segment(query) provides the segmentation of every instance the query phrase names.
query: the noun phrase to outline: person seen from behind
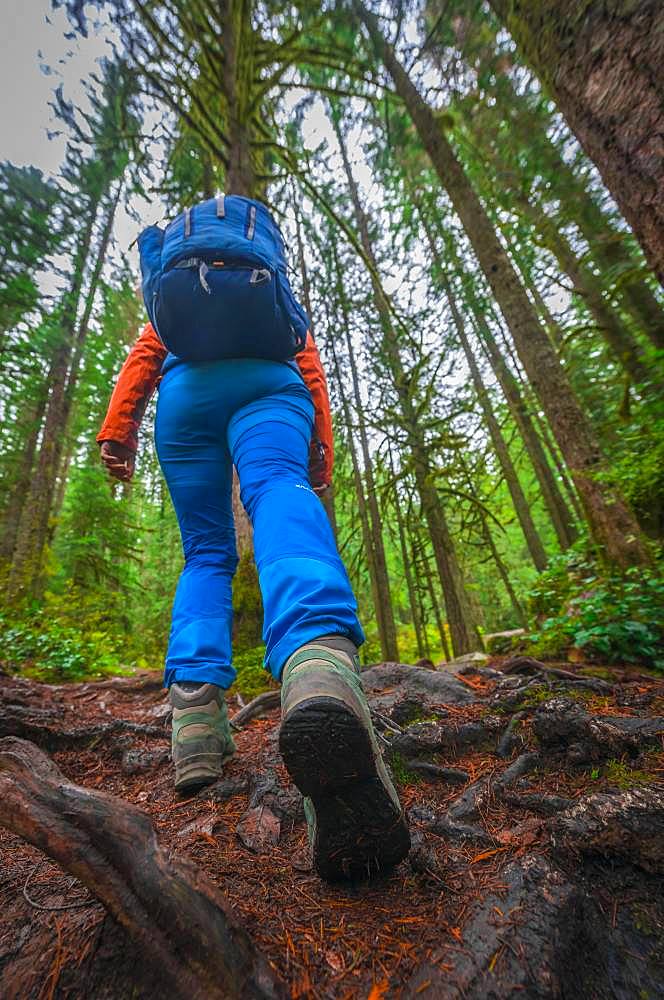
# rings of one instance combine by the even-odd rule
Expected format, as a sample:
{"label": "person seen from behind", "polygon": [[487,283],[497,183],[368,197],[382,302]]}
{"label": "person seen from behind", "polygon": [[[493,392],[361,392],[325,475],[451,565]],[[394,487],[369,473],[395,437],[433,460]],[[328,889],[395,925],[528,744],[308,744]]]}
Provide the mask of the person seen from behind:
{"label": "person seen from behind", "polygon": [[238,473],[242,502],[252,523],[255,556],[264,608],[265,667],[281,685],[282,718],[279,743],[288,772],[303,795],[316,869],[327,880],[361,877],[389,870],[407,854],[410,841],[402,807],[378,748],[360,678],[358,648],[364,640],[356,602],[319,494],[330,486],[333,466],[333,439],[326,380],[306,316],[289,287],[282,236],[265,206],[248,198],[222,195],[184,211],[163,230],[153,225],[139,237],[144,298],[150,320],[131,350],[119,375],[100,434],[101,460],[111,475],[126,482],[133,475],[140,419],[157,384],[159,389],[155,426],[155,447],[180,526],[185,561],[175,595],[164,676],[173,712],[172,748],[177,792],[187,794],[220,778],[224,762],[235,752],[224,694],[235,678],[231,650],[232,618],[231,585],[237,562],[232,502],[233,465]]}

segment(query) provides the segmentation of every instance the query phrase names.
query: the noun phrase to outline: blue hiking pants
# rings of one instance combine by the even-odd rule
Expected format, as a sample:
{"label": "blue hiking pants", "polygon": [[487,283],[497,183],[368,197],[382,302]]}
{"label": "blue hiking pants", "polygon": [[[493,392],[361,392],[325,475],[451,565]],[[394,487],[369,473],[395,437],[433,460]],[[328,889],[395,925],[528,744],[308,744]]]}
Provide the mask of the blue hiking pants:
{"label": "blue hiking pants", "polygon": [[165,685],[184,680],[213,683],[225,689],[235,680],[231,651],[232,613],[231,584],[237,561],[231,494],[233,463],[238,470],[242,501],[253,524],[254,549],[264,607],[265,666],[278,681],[286,659],[303,644],[326,633],[346,636],[359,646],[365,639],[356,615],[357,607],[324,507],[309,485],[308,461],[313,422],[313,406],[310,395],[298,372],[288,365],[265,360],[239,359],[207,363],[166,365],[159,392],[155,432],[158,457],[174,504],[181,532],[185,563],[176,591],[165,674]]}

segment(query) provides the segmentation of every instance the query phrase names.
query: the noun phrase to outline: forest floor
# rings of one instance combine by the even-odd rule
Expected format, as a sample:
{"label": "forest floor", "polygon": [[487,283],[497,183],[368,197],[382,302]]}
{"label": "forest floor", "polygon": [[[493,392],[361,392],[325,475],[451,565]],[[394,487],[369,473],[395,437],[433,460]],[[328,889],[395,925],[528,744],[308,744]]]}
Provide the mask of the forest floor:
{"label": "forest floor", "polygon": [[[300,796],[290,784],[277,749],[279,709],[249,720],[236,732],[237,752],[219,783],[184,801],[175,796],[169,753],[168,706],[156,675],[54,686],[0,674],[0,752],[26,738],[47,752],[69,782],[131,802],[150,816],[167,859],[189,858],[222,893],[291,998],[522,997],[664,997],[664,681],[638,672],[501,657],[481,666],[464,661],[436,671],[392,664],[374,666],[363,674],[377,724],[410,821],[414,849],[394,873],[369,884],[328,886],[311,870]],[[78,880],[10,830],[13,817],[0,809],[0,930],[0,994],[5,1000],[115,998],[181,995],[151,978],[151,960]],[[230,695],[230,714],[239,707]]]}

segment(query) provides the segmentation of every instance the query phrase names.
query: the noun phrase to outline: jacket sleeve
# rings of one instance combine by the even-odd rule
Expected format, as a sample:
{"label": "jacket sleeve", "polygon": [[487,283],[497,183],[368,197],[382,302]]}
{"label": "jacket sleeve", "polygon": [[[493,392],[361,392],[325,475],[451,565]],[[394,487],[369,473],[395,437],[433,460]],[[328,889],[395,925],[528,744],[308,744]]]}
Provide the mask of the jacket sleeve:
{"label": "jacket sleeve", "polygon": [[136,451],[138,446],[138,430],[147,405],[155,389],[167,351],[149,322],[144,328],[131,350],[122,368],[111,397],[106,416],[96,440],[100,444],[105,441],[114,441]]}
{"label": "jacket sleeve", "polygon": [[296,361],[305,382],[311,394],[315,410],[315,433],[311,445],[310,472],[314,488],[328,487],[331,483],[334,459],[334,448],[332,422],[327,383],[317,347],[310,332],[308,332],[305,347],[296,357]]}

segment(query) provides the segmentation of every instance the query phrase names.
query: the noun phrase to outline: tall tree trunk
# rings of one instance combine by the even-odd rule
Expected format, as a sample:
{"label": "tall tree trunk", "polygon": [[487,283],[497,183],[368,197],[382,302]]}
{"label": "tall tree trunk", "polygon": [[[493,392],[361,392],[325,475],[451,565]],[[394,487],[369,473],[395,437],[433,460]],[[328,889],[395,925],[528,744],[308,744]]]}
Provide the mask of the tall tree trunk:
{"label": "tall tree trunk", "polygon": [[65,428],[67,408],[66,393],[69,368],[75,349],[77,329],[77,318],[88,255],[98,208],[98,199],[92,199],[72,264],[72,283],[64,297],[61,314],[59,342],[55,350],[48,378],[50,392],[46,407],[41,447],[22,511],[7,587],[7,595],[10,602],[38,592],[41,580],[43,555]]}
{"label": "tall tree trunk", "polygon": [[457,656],[479,648],[479,638],[473,613],[440,497],[432,479],[427,446],[407,384],[398,348],[398,334],[393,324],[389,303],[377,276],[378,270],[370,236],[367,216],[362,208],[356,183],[353,176],[341,130],[335,120],[335,124],[362,248],[371,266],[371,281],[374,300],[383,332],[383,346],[398,397],[410,450],[413,456],[415,477],[423,509],[428,525],[444,595],[453,648]]}
{"label": "tall tree trunk", "polygon": [[475,391],[487,425],[493,446],[510,493],[511,498],[533,562],[538,571],[542,571],[546,568],[547,560],[543,545],[533,521],[529,506],[494,412],[463,325],[463,321],[458,311],[453,293],[447,279],[443,277],[443,284],[449,301],[458,335],[470,370]]}
{"label": "tall tree trunk", "polygon": [[371,454],[360,389],[359,378],[350,329],[350,323],[341,269],[335,245],[332,240],[335,275],[347,353],[351,372],[351,380],[359,433],[367,491],[366,498],[370,516],[369,520],[378,599],[376,610],[381,638],[381,646],[383,657],[387,660],[398,661],[399,657],[393,606],[382,529],[382,519],[379,508]]}
{"label": "tall tree trunk", "polygon": [[661,137],[664,132],[664,90],[660,82],[664,57],[664,7],[660,0],[607,3],[603,0],[558,0],[557,4],[534,3],[529,0],[489,0],[549,92],[588,155],[593,161],[640,243],[651,266],[664,284],[664,160]]}
{"label": "tall tree trunk", "polygon": [[226,126],[228,158],[225,181],[227,193],[241,195],[252,198],[260,197],[263,193],[257,176],[253,155],[249,125],[246,113],[246,105],[250,98],[253,72],[253,47],[249,44],[252,31],[251,14],[241,0],[219,0],[219,11],[223,37],[222,96],[227,118]]}
{"label": "tall tree trunk", "polygon": [[[422,627],[417,597],[407,545],[404,522],[397,485],[395,480],[394,491],[394,505],[399,541],[403,572],[405,577],[418,653],[420,657],[425,656],[425,646],[423,642]],[[395,474],[390,452],[390,461],[393,478]]]}
{"label": "tall tree trunk", "polygon": [[[534,426],[526,400],[496,341],[472,288],[465,290],[465,301],[473,316],[475,332],[484,348],[495,376],[499,383],[509,409],[518,427],[541,491],[543,500],[552,522],[560,547],[564,550],[570,547],[578,536],[573,516],[564,499],[544,452],[541,440]],[[463,270],[453,243],[443,230],[447,257],[452,261],[455,272],[465,286]]]}
{"label": "tall tree trunk", "polygon": [[600,281],[590,268],[580,261],[560,227],[547,216],[541,206],[536,206],[520,195],[515,195],[515,207],[532,225],[546,248],[555,256],[562,271],[569,277],[576,292],[596,322],[600,336],[604,339],[615,359],[629,375],[634,384],[646,385],[652,382],[652,371],[643,357],[639,344],[604,297]]}
{"label": "tall tree trunk", "polygon": [[[617,228],[597,203],[581,178],[577,176],[570,164],[563,159],[557,145],[549,139],[546,128],[539,126],[540,142],[545,145],[555,189],[560,200],[562,213],[567,212],[568,206],[571,210],[568,214],[589,246],[590,252],[601,274],[613,271],[627,272],[618,276],[616,293],[624,310],[632,319],[641,332],[648,338],[657,349],[664,350],[664,308],[658,300],[642,274],[637,273],[643,266],[628,243],[625,232]],[[528,116],[531,127],[534,116]]]}
{"label": "tall tree trunk", "polygon": [[512,126],[519,128],[522,143],[526,145],[532,142],[533,132],[537,134],[537,146],[544,151],[554,192],[560,200],[561,214],[574,223],[589,246],[591,255],[601,274],[619,270],[616,293],[626,313],[657,349],[664,350],[664,308],[658,300],[642,274],[638,273],[644,265],[628,244],[625,232],[617,228],[600,206],[582,178],[578,176],[570,163],[564,160],[559,147],[549,136],[546,123],[518,94],[510,78],[506,76],[504,80],[509,88],[510,97],[518,111],[517,120],[511,119]]}
{"label": "tall tree trunk", "polygon": [[[488,519],[483,507],[479,505],[477,509],[482,529],[482,535],[488,547],[491,556],[512,606],[516,619],[522,627],[527,627],[527,618],[510,579],[507,568],[498,550],[488,523]],[[464,472],[468,489],[473,490],[473,480],[467,464],[463,457],[459,455],[461,466]]]}
{"label": "tall tree trunk", "polygon": [[[612,280],[611,296],[619,301],[624,312],[643,335],[649,338],[656,348],[664,350],[664,310],[641,272],[642,264],[626,239],[626,233],[618,228],[597,202],[585,181],[561,155],[560,145],[549,137],[551,115],[542,111],[541,103],[535,107],[518,92],[510,75],[502,72],[497,79],[496,91],[498,107],[502,109],[501,122],[505,121],[505,108],[509,114],[510,137],[516,139],[526,154],[535,148],[543,163],[551,194],[559,199],[558,219],[561,226],[572,221],[586,241],[600,274],[618,273],[617,279]],[[483,121],[468,113],[465,120],[483,151],[487,152],[487,139]],[[499,151],[503,141],[502,134],[496,128],[491,143]],[[495,37],[491,44],[493,60],[496,55]]]}
{"label": "tall tree trunk", "polygon": [[[252,198],[263,198],[263,186],[257,174],[253,152],[251,130],[247,114],[247,106],[251,99],[253,68],[253,27],[250,14],[242,0],[219,0],[218,14],[223,42],[223,55],[221,71],[220,104],[225,126],[226,154],[224,186],[227,193]],[[243,578],[242,588],[247,598],[243,625],[248,626],[249,614],[256,613],[255,635],[258,640],[259,630],[258,616],[262,615],[257,576],[253,563],[253,533],[249,518],[241,502],[239,481],[235,468],[233,474],[232,500],[237,548],[239,557],[238,578]],[[248,597],[253,592],[253,612]]]}
{"label": "tall tree trunk", "polygon": [[385,637],[380,593],[377,581],[376,563],[369,518],[361,471],[353,435],[353,424],[349,403],[343,387],[344,383],[336,352],[332,344],[332,352],[335,378],[342,406],[347,432],[347,437],[353,472],[353,476],[362,536],[370,583],[373,605],[377,623],[381,648],[381,652],[385,659],[393,659],[384,653]]}
{"label": "tall tree trunk", "polygon": [[494,337],[478,310],[475,319],[480,338],[487,352],[492,368],[501,387],[511,413],[518,426],[560,546],[564,550],[570,547],[578,536],[573,517],[562,495],[545,455],[541,440],[534,426],[530,413],[516,381],[500,352]]}
{"label": "tall tree trunk", "polygon": [[[420,543],[420,552],[421,564],[424,577],[439,636],[445,662],[449,662],[452,659],[445,629],[445,624],[442,618],[440,606],[435,588],[428,555],[426,551],[426,547]],[[450,635],[451,633],[451,623],[450,625]]]}
{"label": "tall tree trunk", "polygon": [[120,180],[115,192],[111,195],[100,235],[82,312],[75,329],[71,329],[51,382],[51,394],[46,413],[43,440],[35,476],[23,511],[32,512],[28,523],[21,517],[17,542],[9,580],[9,593],[11,600],[19,596],[19,590],[38,594],[41,587],[41,570],[44,549],[49,540],[49,520],[57,504],[55,500],[59,474],[66,471],[68,463],[63,463],[62,458],[67,442],[67,430],[93,306],[106,257],[123,184]]}
{"label": "tall tree trunk", "polygon": [[624,500],[605,479],[605,467],[601,449],[552,346],[540,325],[535,311],[481,203],[464,172],[433,111],[423,100],[389,44],[381,34],[377,18],[364,8],[360,0],[354,0],[354,5],[410,114],[421,140],[467,234],[478,260],[509,327],[517,350],[529,379],[538,396],[578,488],[594,540],[602,557],[619,568],[649,565],[650,559],[636,519]]}
{"label": "tall tree trunk", "polygon": [[530,555],[537,570],[541,572],[546,568],[547,558],[542,542],[532,518],[529,505],[524,493],[492,406],[471,346],[465,331],[464,323],[458,308],[455,296],[447,276],[434,239],[425,218],[421,218],[434,260],[437,266],[437,273],[433,276],[441,283],[451,310],[455,328],[469,367],[474,388],[495,452],[512,500]]}
{"label": "tall tree trunk", "polygon": [[[625,234],[610,226],[600,208],[588,194],[583,201],[575,221],[578,228],[589,246],[591,255],[601,272],[617,269],[625,269],[629,272],[640,266],[626,245]],[[658,350],[664,350],[664,309],[643,277],[633,276],[628,273],[625,277],[619,276],[618,294],[625,312],[632,318],[642,334],[646,336]],[[599,228],[600,221],[605,223],[605,229]]]}
{"label": "tall tree trunk", "polygon": [[487,522],[486,515],[481,511],[482,528],[484,537],[488,546],[493,561],[497,569],[502,582],[507,593],[516,618],[520,626],[527,628],[528,623],[526,615],[513,587],[506,566],[499,553],[497,548],[491,531]]}
{"label": "tall tree trunk", "polygon": [[17,472],[3,516],[0,537],[0,560],[10,562],[14,554],[24,502],[30,488],[35,456],[48,396],[48,383],[45,379],[25,422],[29,430],[27,434],[21,455]]}

